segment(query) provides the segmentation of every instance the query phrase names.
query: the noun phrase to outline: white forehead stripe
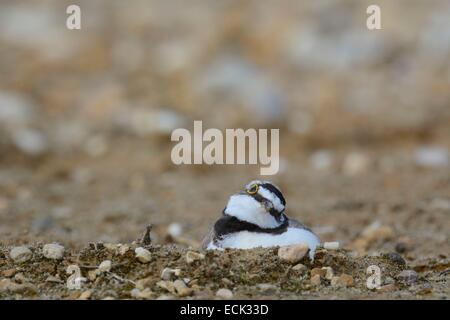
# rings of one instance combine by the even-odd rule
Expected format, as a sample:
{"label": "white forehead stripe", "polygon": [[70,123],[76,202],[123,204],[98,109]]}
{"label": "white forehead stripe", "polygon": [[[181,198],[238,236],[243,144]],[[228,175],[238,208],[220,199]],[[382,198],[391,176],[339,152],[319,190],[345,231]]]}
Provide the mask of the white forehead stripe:
{"label": "white forehead stripe", "polygon": [[269,200],[273,203],[274,207],[278,212],[282,212],[284,209],[285,208],[281,201],[275,194],[268,190],[263,187],[260,187],[258,193],[265,198]]}
{"label": "white forehead stripe", "polygon": [[257,201],[253,197],[246,195],[242,194],[238,194],[230,197],[229,201],[225,210],[225,213],[229,215],[234,216],[240,220],[252,223],[257,225],[262,228],[274,228],[280,225],[271,215],[267,213],[264,207]]}

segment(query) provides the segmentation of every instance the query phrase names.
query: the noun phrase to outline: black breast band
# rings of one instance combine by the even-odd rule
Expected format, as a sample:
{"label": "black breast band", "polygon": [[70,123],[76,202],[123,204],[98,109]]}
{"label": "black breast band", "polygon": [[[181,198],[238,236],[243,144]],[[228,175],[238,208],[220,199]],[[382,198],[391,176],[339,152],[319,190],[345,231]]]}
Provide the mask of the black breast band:
{"label": "black breast band", "polygon": [[214,225],[215,236],[215,240],[222,239],[226,235],[237,232],[244,231],[263,233],[274,234],[279,234],[284,233],[287,229],[289,224],[287,219],[279,226],[275,228],[261,228],[255,224],[240,220],[236,217],[224,214]]}

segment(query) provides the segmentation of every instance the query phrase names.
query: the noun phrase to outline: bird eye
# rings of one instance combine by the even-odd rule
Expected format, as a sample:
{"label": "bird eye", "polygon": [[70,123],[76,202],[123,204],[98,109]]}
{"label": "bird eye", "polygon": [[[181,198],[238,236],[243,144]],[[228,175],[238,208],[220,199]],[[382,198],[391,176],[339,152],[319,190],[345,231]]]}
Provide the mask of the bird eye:
{"label": "bird eye", "polygon": [[253,195],[257,193],[259,189],[259,185],[258,184],[254,184],[252,185],[245,191],[249,194]]}

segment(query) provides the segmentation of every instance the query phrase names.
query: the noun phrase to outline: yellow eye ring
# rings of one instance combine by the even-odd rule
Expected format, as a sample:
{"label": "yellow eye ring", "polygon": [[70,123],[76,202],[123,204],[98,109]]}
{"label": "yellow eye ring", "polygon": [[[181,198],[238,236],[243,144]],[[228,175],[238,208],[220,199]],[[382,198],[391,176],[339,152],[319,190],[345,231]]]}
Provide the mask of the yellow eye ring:
{"label": "yellow eye ring", "polygon": [[250,186],[246,191],[248,194],[252,195],[256,194],[259,190],[259,186],[258,184],[254,184]]}

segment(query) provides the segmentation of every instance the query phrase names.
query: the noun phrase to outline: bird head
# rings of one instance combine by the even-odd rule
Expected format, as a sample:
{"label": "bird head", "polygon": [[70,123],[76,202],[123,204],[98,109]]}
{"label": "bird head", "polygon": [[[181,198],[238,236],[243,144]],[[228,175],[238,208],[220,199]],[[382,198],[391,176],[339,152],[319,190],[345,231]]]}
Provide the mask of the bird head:
{"label": "bird head", "polygon": [[224,208],[224,213],[228,215],[233,216],[241,220],[255,224],[262,228],[275,228],[285,223],[286,219],[284,213],[286,202],[283,195],[278,187],[271,182],[267,181],[254,180],[250,182],[238,193],[231,196],[225,209]]}

